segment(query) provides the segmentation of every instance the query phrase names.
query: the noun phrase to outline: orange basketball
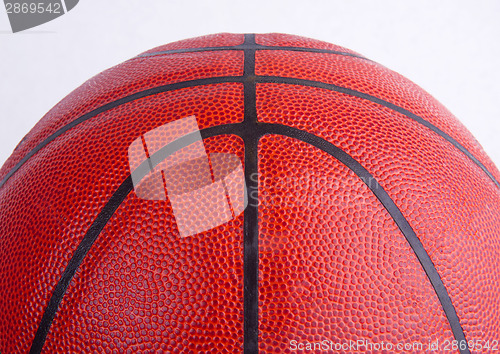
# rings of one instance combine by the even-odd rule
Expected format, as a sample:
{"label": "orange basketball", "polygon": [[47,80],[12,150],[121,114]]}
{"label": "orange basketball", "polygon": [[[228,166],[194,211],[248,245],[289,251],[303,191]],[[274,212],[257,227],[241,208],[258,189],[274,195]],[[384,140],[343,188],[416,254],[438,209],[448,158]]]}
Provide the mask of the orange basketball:
{"label": "orange basketball", "polygon": [[468,130],[430,95],[404,77],[348,49],[315,40],[284,34],[217,34],[181,41],[155,48],[95,76],[60,102],[26,135],[0,171],[0,353],[165,352],[257,353],[307,351],[465,352],[500,350],[500,183],[500,173]]}

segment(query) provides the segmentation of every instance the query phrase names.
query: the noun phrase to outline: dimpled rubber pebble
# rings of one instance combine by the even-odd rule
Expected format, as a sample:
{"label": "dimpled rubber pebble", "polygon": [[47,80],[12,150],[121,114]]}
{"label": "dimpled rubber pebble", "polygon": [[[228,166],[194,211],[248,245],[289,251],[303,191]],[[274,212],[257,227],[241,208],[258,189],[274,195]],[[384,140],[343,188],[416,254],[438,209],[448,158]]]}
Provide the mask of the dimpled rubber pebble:
{"label": "dimpled rubber pebble", "polygon": [[0,322],[1,338],[19,338],[15,341],[2,341],[1,353],[24,352],[29,347],[53,289],[70,258],[74,250],[104,205],[129,173],[128,148],[136,138],[157,127],[179,119],[195,115],[200,129],[225,123],[240,121],[243,117],[243,106],[242,85],[238,83],[227,83],[184,89],[163,93],[128,103],[101,114],[73,128],[48,145],[29,160],[0,190],[0,204],[2,213],[0,259],[0,289],[11,301],[0,301],[0,317],[7,320]]}
{"label": "dimpled rubber pebble", "polygon": [[[53,323],[43,353],[52,353],[62,346],[75,353],[92,351],[120,353],[185,352],[235,353],[242,351],[243,337],[243,219],[242,214],[229,222],[208,231],[189,237],[180,237],[169,201],[144,201],[131,192],[102,232],[71,283]],[[243,144],[241,139],[234,136],[221,136],[203,140],[207,153],[223,153],[234,154],[243,162]]]}
{"label": "dimpled rubber pebble", "polygon": [[417,340],[453,339],[447,320],[432,286],[408,243],[390,216],[367,186],[350,170],[327,153],[298,140],[282,136],[270,135],[262,138],[259,144],[259,204],[260,256],[259,271],[260,349],[264,352],[292,352],[293,343],[312,343],[327,340],[336,343],[363,340],[375,343],[410,343]]}
{"label": "dimpled rubber pebble", "polygon": [[408,79],[376,63],[364,59],[321,53],[306,53],[286,51],[268,51],[256,52],[256,75],[279,76],[297,78],[322,82],[347,88],[374,96],[403,108],[423,118],[455,139],[475,156],[480,161],[500,180],[500,173],[488,157],[480,145],[472,135],[449,111],[426,92]]}
{"label": "dimpled rubber pebble", "polygon": [[269,46],[298,47],[305,48],[320,49],[336,51],[344,53],[348,53],[356,55],[360,55],[359,54],[349,49],[333,44],[322,41],[304,37],[300,36],[284,34],[280,33],[271,33],[269,34],[256,34],[256,43],[260,45]]}
{"label": "dimpled rubber pebble", "polygon": [[215,34],[203,36],[182,40],[161,46],[156,47],[141,54],[147,54],[170,50],[176,50],[190,48],[218,47],[227,46],[234,46],[243,44],[244,40],[244,34],[220,33],[219,34]]}
{"label": "dimpled rubber pebble", "polygon": [[69,123],[85,114],[106,104],[126,97],[138,92],[161,86],[185,81],[224,76],[238,76],[243,74],[243,55],[241,51],[220,51],[216,52],[181,53],[158,57],[140,58],[133,59],[109,69],[89,80],[70,94],[46,114],[27,135],[25,139],[18,147],[0,170],[0,179],[32,149],[52,134]]}
{"label": "dimpled rubber pebble", "polygon": [[[441,276],[457,312],[467,338],[492,341],[500,338],[500,316],[498,284],[500,273],[497,261],[500,257],[500,191],[487,175],[458,150],[430,131],[422,128],[415,122],[391,110],[355,97],[316,88],[276,84],[264,84],[257,87],[258,114],[262,122],[277,122],[307,131],[325,139],[344,150],[363,165],[389,194],[414,229]],[[280,97],[279,104],[267,99],[270,95]]]}
{"label": "dimpled rubber pebble", "polygon": [[[0,187],[0,353],[28,352],[49,300],[78,245],[120,185],[128,186],[131,171],[147,165],[148,148],[156,156],[166,138],[173,139],[181,134],[253,119],[250,86],[239,82],[213,83],[212,77],[219,81],[243,79],[245,53],[241,50],[196,51],[137,57],[95,76],[56,105],[26,136],[0,171],[0,180],[13,173]],[[241,172],[244,146],[240,138],[226,135],[210,138],[174,153],[158,164],[173,176],[168,180],[154,170],[148,170],[146,178],[133,187],[104,227],[72,280],[51,325],[43,349],[45,353],[90,352],[241,352],[244,344],[243,227],[251,232],[256,225],[245,222],[241,208]],[[431,285],[404,236],[371,190],[353,172],[323,151],[290,138],[266,135],[259,144],[260,236],[259,345],[263,352],[285,352],[293,340],[342,340],[359,337],[374,342],[403,342],[452,339],[449,323]],[[500,254],[500,190],[482,169],[450,142],[411,118],[369,100],[314,87],[257,82],[257,118],[260,122],[287,125],[317,135],[348,153],[373,175],[409,222],[438,271],[468,340],[500,340],[500,271],[497,265]],[[351,51],[324,42],[281,34],[256,35],[256,45],[304,47],[304,51],[256,50],[255,75],[273,75],[335,84],[380,98],[418,115],[458,141],[498,179],[500,174],[472,136],[446,109],[416,85],[384,67],[364,59],[313,50]],[[147,52],[241,45],[245,37],[241,34],[220,34],[179,41]],[[184,195],[201,206],[176,204]],[[227,126],[208,130],[208,134],[233,132]],[[53,139],[30,157],[29,152],[47,139]],[[182,167],[193,174],[185,178],[174,168]],[[201,78],[203,85],[181,88]],[[247,126],[237,131],[250,138]],[[66,126],[68,130],[55,137],[55,133]],[[137,94],[150,89],[147,98]],[[11,169],[28,156],[18,169]]]}

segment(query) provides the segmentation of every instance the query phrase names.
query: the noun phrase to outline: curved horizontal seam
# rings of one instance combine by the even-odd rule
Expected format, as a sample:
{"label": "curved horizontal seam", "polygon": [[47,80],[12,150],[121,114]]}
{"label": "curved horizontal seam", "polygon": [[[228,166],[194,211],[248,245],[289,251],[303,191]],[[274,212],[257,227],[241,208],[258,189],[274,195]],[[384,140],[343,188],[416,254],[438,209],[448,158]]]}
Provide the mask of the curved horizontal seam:
{"label": "curved horizontal seam", "polygon": [[221,77],[217,77],[202,79],[191,80],[159,86],[129,95],[99,107],[83,115],[64,126],[48,137],[41,142],[23,157],[4,177],[0,182],[0,187],[2,187],[11,176],[28,160],[44,147],[58,137],[78,125],[100,114],[127,103],[143,98],[165,92],[186,88],[195,87],[212,84],[237,82],[242,83],[243,81],[243,76],[225,76]]}
{"label": "curved horizontal seam", "polygon": [[467,347],[465,350],[460,350],[461,353],[470,353],[467,344],[463,330],[460,324],[459,319],[447,290],[435,266],[420,240],[411,226],[395,203],[389,195],[372,175],[356,160],[337,146],[313,134],[294,128],[278,124],[264,123],[260,123],[261,135],[268,134],[284,135],[307,143],[329,154],[347,167],[359,177],[378,199],[394,221],[406,239],[416,256],[424,270],[439,300],[447,318],[455,338],[460,343],[465,343]]}
{"label": "curved horizontal seam", "polygon": [[289,51],[295,51],[309,53],[318,53],[339,55],[346,56],[372,61],[365,57],[352,53],[333,50],[314,48],[310,48],[287,46],[267,46],[255,44],[256,45],[250,45],[245,45],[226,46],[214,47],[208,47],[194,48],[178,49],[168,50],[141,54],[133,58],[129,59],[130,60],[170,54],[175,54],[199,52],[218,51],[223,51],[244,50],[248,49],[257,50],[266,50]]}
{"label": "curved horizontal seam", "polygon": [[270,76],[256,76],[256,83],[272,83],[287,84],[314,87],[342,93],[370,101],[385,107],[402,114],[409,118],[426,127],[447,141],[464,154],[486,174],[499,189],[500,187],[500,183],[493,175],[477,158],[455,139],[428,121],[417,115],[399,106],[374,96],[348,88],[316,81],[301,79]]}
{"label": "curved horizontal seam", "polygon": [[[455,338],[466,343],[464,333],[453,305],[445,287],[433,263],[413,229],[395,203],[370,173],[357,161],[344,151],[320,137],[298,129],[282,125],[265,123],[259,123],[257,126],[259,130],[257,135],[274,134],[288,136],[310,144],[328,153],[354,172],[368,187],[375,195],[389,213],[405,237],[415,253],[434,289],[442,306]],[[42,349],[51,324],[66,291],[74,275],[95,241],[115,212],[133,189],[132,174],[136,171],[147,171],[144,165],[149,164],[151,161],[144,161],[134,172],[126,178],[101,211],[87,232],[74,253],[55,289],[46,308],[31,348],[30,353],[40,353]],[[204,129],[200,131],[203,139],[213,136],[228,134],[237,135],[241,137],[249,133],[245,131],[245,123],[236,123]],[[184,146],[193,142],[194,134],[191,133],[165,146],[150,157],[156,166],[162,160],[158,155],[165,158]],[[174,143],[176,150],[168,148]],[[375,188],[372,182],[368,185],[367,181],[375,181]],[[462,353],[469,353],[468,349],[460,351]],[[142,172],[143,176],[135,176],[143,178],[146,172]]]}
{"label": "curved horizontal seam", "polygon": [[[210,84],[236,82],[244,83],[244,76],[228,76],[214,78],[191,80],[178,83],[169,84],[138,92],[109,103],[81,116],[60,129],[40,143],[19,161],[6,175],[0,182],[0,188],[4,185],[7,180],[29,159],[45,146],[60,135],[77,125],[99,114],[123,104],[152,95],[163,92],[172,91],[177,89],[186,88]],[[425,126],[446,140],[461,151],[474,163],[483,170],[498,188],[500,188],[500,184],[484,165],[462,145],[450,136],[429,122],[409,111],[403,108],[373,96],[354,90],[332,84],[328,84],[316,81],[274,76],[256,76],[256,83],[276,83],[315,87],[343,93],[368,100],[393,110],[406,116]]]}
{"label": "curved horizontal seam", "polygon": [[[138,181],[145,177],[149,171],[149,165],[152,164],[154,168],[163,160],[180,149],[197,141],[198,136],[195,132],[184,136],[163,147],[142,163],[127,177],[113,194],[106,204],[102,209],[84,236],[67,265],[60,279],[56,285],[41,320],[30,349],[30,354],[41,353],[44,344],[51,325],[57,311],[70,283],[79,267],[102,231],[116,211],[133,189],[133,180]],[[228,134],[237,135],[241,134],[239,127],[240,123],[212,127],[199,131],[203,138]]]}

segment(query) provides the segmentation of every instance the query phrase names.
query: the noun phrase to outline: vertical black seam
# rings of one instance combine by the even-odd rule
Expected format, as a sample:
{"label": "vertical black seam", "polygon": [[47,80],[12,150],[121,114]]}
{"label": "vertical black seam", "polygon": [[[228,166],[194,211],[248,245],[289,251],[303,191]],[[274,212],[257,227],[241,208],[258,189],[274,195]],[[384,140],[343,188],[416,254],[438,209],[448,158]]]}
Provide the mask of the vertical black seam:
{"label": "vertical black seam", "polygon": [[259,260],[258,237],[258,149],[257,120],[255,74],[255,57],[256,47],[254,34],[245,34],[244,51],[244,106],[243,137],[245,149],[245,179],[248,196],[248,204],[244,212],[244,238],[243,242],[244,256],[244,354],[258,353],[258,266]]}
{"label": "vertical black seam", "polygon": [[[217,126],[200,131],[203,139],[213,136],[234,133],[250,143],[245,148],[245,161],[250,164],[245,166],[245,175],[249,189],[249,204],[245,210],[244,233],[245,261],[244,283],[245,306],[248,302],[253,308],[245,307],[245,331],[245,352],[254,353],[258,351],[258,234],[256,193],[257,189],[257,145],[259,137],[265,134],[277,134],[291,137],[310,144],[330,154],[349,168],[365,182],[393,218],[414,251],[435,290],[456,339],[467,346],[465,336],[452,302],[437,270],[418,237],[394,202],[373,177],[362,165],[341,149],[323,139],[312,134],[292,127],[276,124],[257,123],[254,119],[252,124],[240,123]],[[92,246],[111,217],[133,189],[132,175],[129,175],[107,202],[78,246],[54,290],[38,328],[29,353],[40,353],[54,317],[70,282]],[[187,135],[171,143],[156,152],[154,160],[158,163],[177,150],[196,141],[196,135]],[[140,180],[149,170],[146,161],[133,172],[134,180]],[[470,353],[468,347],[460,353]],[[249,133],[248,126],[252,126],[253,130]]]}
{"label": "vertical black seam", "polygon": [[[248,195],[248,205],[244,212],[244,230],[243,241],[244,263],[244,353],[257,353],[259,336],[258,327],[259,310],[258,305],[258,266],[259,262],[258,223],[258,143],[260,136],[265,132],[261,129],[265,125],[257,122],[256,94],[255,54],[257,48],[254,34],[246,34],[243,50],[244,54],[244,73],[243,77],[244,95],[244,119],[238,134],[243,138],[245,149],[245,178]],[[95,240],[118,207],[120,198],[123,201],[133,187],[129,176],[115,193],[87,233],[75,252],[56,288],[45,311],[44,316],[35,336],[31,352],[40,353],[54,316],[70,282],[76,271]],[[433,276],[438,275],[437,287],[424,265],[419,258],[442,304],[456,338],[465,339],[455,311],[447,292],[436,270]],[[406,220],[397,207],[390,204],[391,208],[395,207],[397,215],[401,214],[403,221],[398,225],[406,237],[409,229],[414,233]],[[238,82],[238,77],[232,77],[213,80],[194,80],[199,84],[206,84],[226,80],[230,82]],[[159,92],[160,87],[130,96],[134,98]],[[300,140],[308,142],[309,133],[303,132],[298,134]],[[181,88],[187,84],[183,83],[174,85],[165,85],[172,89]],[[106,109],[132,99],[128,97],[110,105]],[[80,122],[66,126],[60,133],[64,132]],[[376,194],[384,206],[388,208],[381,198]],[[415,234],[417,244],[421,242]]]}

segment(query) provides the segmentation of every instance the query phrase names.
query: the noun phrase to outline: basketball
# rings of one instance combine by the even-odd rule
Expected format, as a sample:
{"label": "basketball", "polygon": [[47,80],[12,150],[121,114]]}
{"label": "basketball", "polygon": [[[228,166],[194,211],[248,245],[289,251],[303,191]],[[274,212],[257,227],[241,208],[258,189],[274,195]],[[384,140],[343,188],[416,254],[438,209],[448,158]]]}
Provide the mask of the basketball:
{"label": "basketball", "polygon": [[222,33],[179,41],[149,50],[88,80],[49,111],[22,140],[0,170],[0,353],[154,353],[359,352],[423,352],[437,349],[461,353],[500,350],[500,173],[473,136],[447,109],[417,85],[393,71],[349,49],[313,39],[283,34],[236,34]]}

